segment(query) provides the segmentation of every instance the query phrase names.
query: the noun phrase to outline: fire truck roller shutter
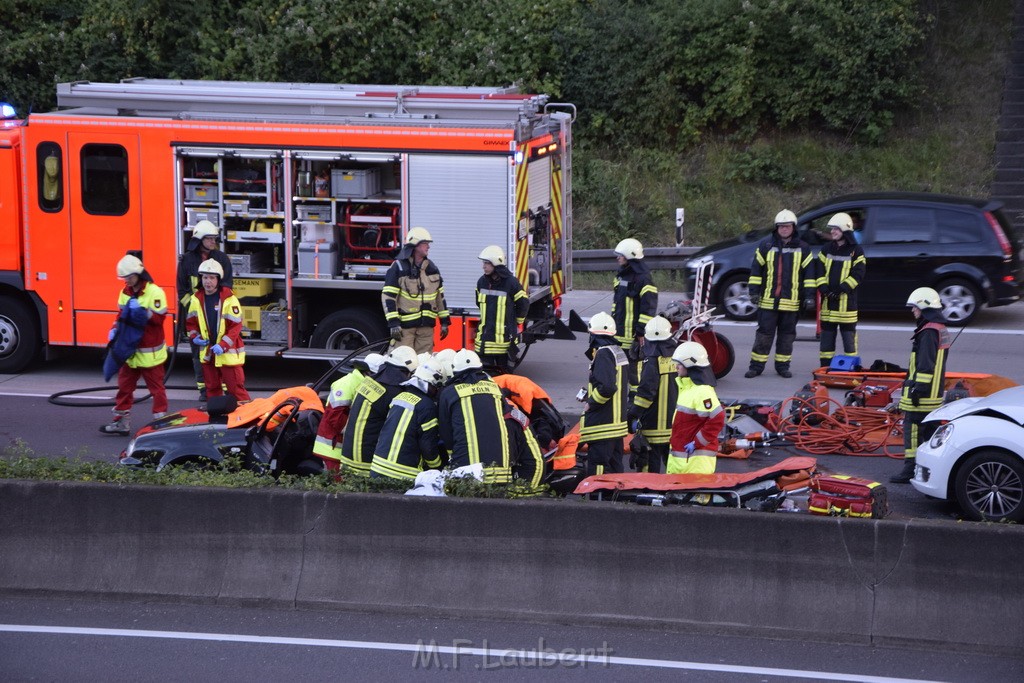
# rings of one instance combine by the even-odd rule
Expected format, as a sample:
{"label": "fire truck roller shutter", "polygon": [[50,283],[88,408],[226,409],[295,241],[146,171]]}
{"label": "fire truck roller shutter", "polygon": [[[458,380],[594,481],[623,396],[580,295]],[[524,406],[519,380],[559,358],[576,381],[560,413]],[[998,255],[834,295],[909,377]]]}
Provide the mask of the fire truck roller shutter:
{"label": "fire truck roller shutter", "polygon": [[446,302],[449,308],[462,308],[476,310],[475,289],[477,281],[482,274],[477,257],[484,248],[492,244],[501,246],[508,256],[510,269],[514,268],[510,246],[511,216],[511,178],[514,171],[507,155],[482,156],[454,155],[409,155],[409,226],[424,226],[433,237],[429,258],[438,265],[443,280]]}

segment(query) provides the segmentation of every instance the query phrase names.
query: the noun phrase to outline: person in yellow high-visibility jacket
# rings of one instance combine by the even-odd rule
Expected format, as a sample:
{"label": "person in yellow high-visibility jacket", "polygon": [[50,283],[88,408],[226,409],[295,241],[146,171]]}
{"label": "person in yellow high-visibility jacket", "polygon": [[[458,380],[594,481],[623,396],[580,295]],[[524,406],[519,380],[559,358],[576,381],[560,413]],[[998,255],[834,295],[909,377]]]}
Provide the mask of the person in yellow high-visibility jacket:
{"label": "person in yellow high-visibility jacket", "polygon": [[711,474],[715,472],[717,454],[719,447],[719,435],[725,423],[725,415],[713,385],[714,377],[706,349],[698,342],[688,341],[679,345],[672,357],[677,364],[678,379],[677,409],[673,422],[667,469],[667,474]]}
{"label": "person in yellow high-visibility jacket", "polygon": [[191,343],[202,348],[201,359],[208,397],[223,396],[223,385],[237,401],[248,401],[250,397],[245,387],[244,369],[245,353],[242,337],[242,312],[240,303],[230,288],[222,285],[223,269],[217,261],[209,259],[199,266],[201,285],[190,302],[186,320],[186,330]]}

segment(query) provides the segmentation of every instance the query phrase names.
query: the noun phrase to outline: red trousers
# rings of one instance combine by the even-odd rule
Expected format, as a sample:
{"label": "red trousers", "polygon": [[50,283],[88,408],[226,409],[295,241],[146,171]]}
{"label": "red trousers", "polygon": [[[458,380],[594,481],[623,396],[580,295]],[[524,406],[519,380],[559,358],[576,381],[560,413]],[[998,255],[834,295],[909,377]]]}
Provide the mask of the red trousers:
{"label": "red trousers", "polygon": [[244,369],[242,365],[224,366],[217,367],[213,362],[203,363],[203,373],[208,397],[214,397],[224,395],[222,384],[226,386],[229,393],[235,397],[237,401],[249,401],[250,397],[245,387]]}
{"label": "red trousers", "polygon": [[125,364],[120,367],[118,374],[118,388],[114,409],[118,411],[129,411],[134,401],[134,392],[141,376],[153,398],[152,410],[154,414],[168,411],[168,403],[164,381],[165,369],[163,363],[153,367],[141,368],[132,368]]}

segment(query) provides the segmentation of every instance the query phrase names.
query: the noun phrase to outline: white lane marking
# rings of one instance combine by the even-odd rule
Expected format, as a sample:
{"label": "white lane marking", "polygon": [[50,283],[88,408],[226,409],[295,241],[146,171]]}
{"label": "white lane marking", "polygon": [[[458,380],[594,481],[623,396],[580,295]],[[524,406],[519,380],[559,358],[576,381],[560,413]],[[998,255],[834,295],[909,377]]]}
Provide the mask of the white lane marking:
{"label": "white lane marking", "polygon": [[[1015,329],[963,328],[949,327],[949,332],[953,337],[962,331],[963,334],[974,334],[1020,336],[1024,335],[1024,329]],[[857,332],[864,331],[902,332],[909,334],[913,332],[913,326],[907,325],[878,325],[857,323]],[[756,328],[757,324],[755,321],[735,321],[724,320],[715,322],[713,326]],[[808,322],[797,323],[797,328],[815,329],[817,324]]]}
{"label": "white lane marking", "polygon": [[556,662],[574,665],[583,664],[610,665],[732,673],[763,676],[780,676],[821,680],[878,683],[939,683],[935,681],[828,672],[681,661],[595,655],[569,654],[563,652],[516,649],[497,649],[438,645],[433,642],[403,643],[282,637],[233,634],[52,626],[0,624],[0,632],[108,636],[286,645],[408,652],[419,654],[485,657],[490,661],[538,662],[539,657],[549,666]]}

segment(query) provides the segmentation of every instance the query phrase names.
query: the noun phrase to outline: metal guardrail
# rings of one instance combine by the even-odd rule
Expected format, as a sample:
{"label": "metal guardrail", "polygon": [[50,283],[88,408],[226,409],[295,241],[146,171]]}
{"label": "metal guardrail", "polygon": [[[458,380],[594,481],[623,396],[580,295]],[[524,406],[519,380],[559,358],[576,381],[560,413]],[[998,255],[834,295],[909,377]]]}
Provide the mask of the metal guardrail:
{"label": "metal guardrail", "polygon": [[[687,247],[644,247],[644,260],[652,270],[675,270],[680,269],[687,258],[703,247]],[[574,250],[573,255],[573,269],[577,272],[603,272],[614,271],[618,269],[613,249],[600,249],[598,250]]]}

